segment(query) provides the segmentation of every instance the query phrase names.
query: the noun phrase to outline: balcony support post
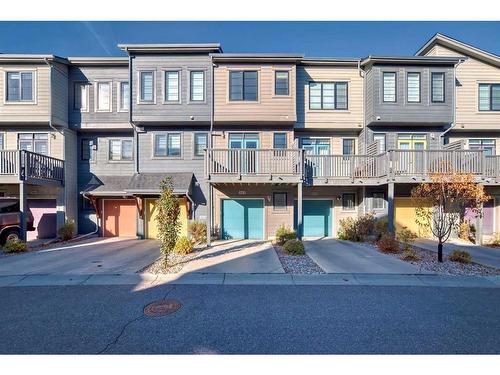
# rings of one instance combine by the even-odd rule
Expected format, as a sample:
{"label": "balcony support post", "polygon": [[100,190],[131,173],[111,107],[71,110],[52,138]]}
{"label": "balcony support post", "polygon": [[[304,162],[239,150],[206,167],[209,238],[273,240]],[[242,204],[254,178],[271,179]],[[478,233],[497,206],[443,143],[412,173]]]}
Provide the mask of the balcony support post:
{"label": "balcony support post", "polygon": [[394,234],[395,230],[394,229],[394,181],[393,183],[392,181],[388,183],[388,215],[387,213],[388,221],[388,229],[389,233]]}
{"label": "balcony support post", "polygon": [[207,213],[206,220],[207,232],[206,230],[207,238],[207,247],[211,247],[211,243],[212,223],[212,185],[209,181],[208,183],[207,202]]}
{"label": "balcony support post", "polygon": [[19,190],[20,224],[20,233],[19,233],[21,241],[27,241],[26,231],[27,233],[27,221],[26,223],[28,209],[27,204],[27,185],[25,181],[21,180],[19,184]]}
{"label": "balcony support post", "polygon": [[483,223],[484,211],[482,203],[480,206],[480,210],[481,214],[476,217],[476,231],[475,244],[480,245],[484,244],[483,243]]}
{"label": "balcony support post", "polygon": [[303,226],[303,215],[302,211],[303,201],[303,189],[302,182],[299,182],[297,186],[297,237],[302,240],[303,232],[302,228]]}

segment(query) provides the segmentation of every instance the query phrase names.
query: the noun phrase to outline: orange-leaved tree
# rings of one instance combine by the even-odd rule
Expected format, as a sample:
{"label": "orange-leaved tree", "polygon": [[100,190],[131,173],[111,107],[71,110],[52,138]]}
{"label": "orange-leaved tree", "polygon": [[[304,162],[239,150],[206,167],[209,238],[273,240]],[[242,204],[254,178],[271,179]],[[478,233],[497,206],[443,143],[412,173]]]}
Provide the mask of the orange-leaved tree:
{"label": "orange-leaved tree", "polygon": [[443,245],[449,238],[453,230],[459,227],[460,220],[467,206],[472,214],[476,216],[482,215],[482,205],[491,198],[486,193],[483,185],[476,183],[473,175],[461,173],[435,173],[430,176],[431,181],[420,184],[412,189],[411,195],[416,205],[416,224],[430,229],[438,241],[438,261],[443,262]]}

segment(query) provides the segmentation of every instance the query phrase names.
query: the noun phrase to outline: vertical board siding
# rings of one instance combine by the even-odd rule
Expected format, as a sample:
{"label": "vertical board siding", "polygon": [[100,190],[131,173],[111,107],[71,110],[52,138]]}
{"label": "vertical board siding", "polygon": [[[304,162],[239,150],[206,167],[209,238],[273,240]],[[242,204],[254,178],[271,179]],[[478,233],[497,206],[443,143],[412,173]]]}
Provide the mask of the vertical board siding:
{"label": "vertical board siding", "polygon": [[68,93],[68,82],[69,70],[67,65],[56,63],[54,63],[52,68],[51,77],[51,84],[52,98],[51,102],[52,114],[52,121],[55,126],[59,125],[64,126],[68,126],[68,107],[67,103]]}
{"label": "vertical board siding", "polygon": [[64,178],[65,186],[64,184],[65,194],[65,207],[66,219],[75,221],[75,228],[78,228],[78,200],[79,196],[78,191],[78,175],[77,152],[77,133],[67,128],[64,132],[64,154],[65,166],[64,170],[65,174]]}

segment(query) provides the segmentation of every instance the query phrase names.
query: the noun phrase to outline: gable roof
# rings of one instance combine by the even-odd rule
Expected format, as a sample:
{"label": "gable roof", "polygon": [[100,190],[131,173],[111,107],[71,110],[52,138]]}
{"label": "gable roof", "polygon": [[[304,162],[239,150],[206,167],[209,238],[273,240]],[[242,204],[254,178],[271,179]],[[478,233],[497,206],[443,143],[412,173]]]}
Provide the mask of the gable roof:
{"label": "gable roof", "polygon": [[437,44],[454,50],[460,53],[477,59],[500,68],[500,56],[494,54],[483,50],[450,37],[443,34],[437,33],[420,48],[415,54],[417,56],[422,56],[424,55]]}

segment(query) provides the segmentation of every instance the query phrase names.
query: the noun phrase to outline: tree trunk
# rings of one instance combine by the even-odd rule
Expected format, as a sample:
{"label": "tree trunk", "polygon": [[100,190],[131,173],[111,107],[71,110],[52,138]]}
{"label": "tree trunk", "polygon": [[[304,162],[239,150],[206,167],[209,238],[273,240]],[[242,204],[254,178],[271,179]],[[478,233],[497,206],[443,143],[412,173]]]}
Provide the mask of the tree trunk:
{"label": "tree trunk", "polygon": [[439,262],[443,262],[443,243],[440,241],[439,240],[438,247],[438,260]]}

